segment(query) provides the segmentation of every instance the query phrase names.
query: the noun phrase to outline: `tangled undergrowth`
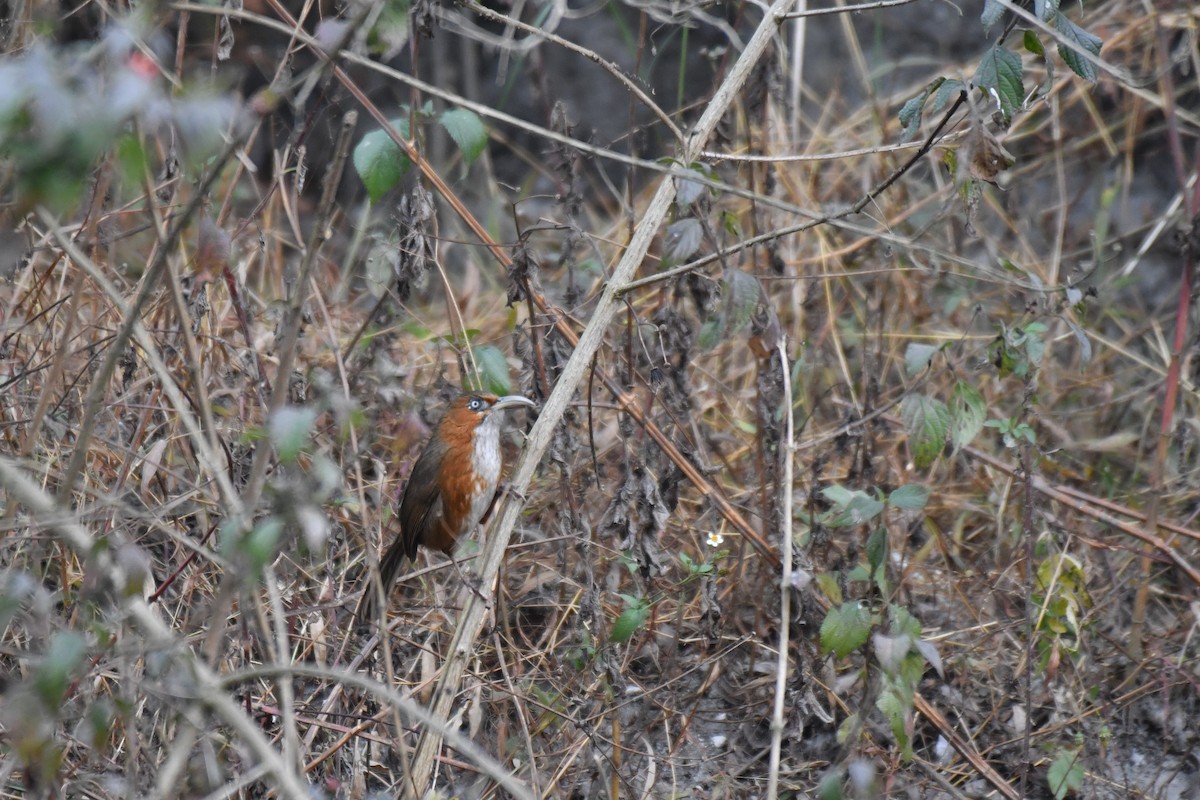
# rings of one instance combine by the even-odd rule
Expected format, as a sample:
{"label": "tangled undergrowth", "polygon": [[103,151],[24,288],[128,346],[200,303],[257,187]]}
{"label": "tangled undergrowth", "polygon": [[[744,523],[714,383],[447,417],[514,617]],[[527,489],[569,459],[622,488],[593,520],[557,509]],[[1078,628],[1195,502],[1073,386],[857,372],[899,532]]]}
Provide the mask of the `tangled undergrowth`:
{"label": "tangled undergrowth", "polygon": [[[3,796],[304,796],[422,796],[428,783],[456,797],[1192,797],[1199,791],[1196,596],[1200,572],[1195,323],[1188,317],[1197,248],[1195,10],[1089,3],[1072,35],[1103,34],[1102,61],[1025,54],[1023,92],[977,91],[979,57],[926,74],[907,63],[889,87],[852,25],[841,29],[848,55],[844,91],[810,92],[790,118],[783,52],[753,35],[761,11],[732,19],[746,49],[713,56],[712,138],[703,105],[637,123],[669,144],[633,136],[622,155],[574,130],[557,106],[531,152],[507,125],[412,102],[392,119],[400,137],[450,135],[444,163],[400,149],[365,85],[400,75],[369,68],[358,32],[383,24],[367,9],[296,43],[347,46],[339,72],[318,58],[250,98],[240,123],[232,116],[206,160],[158,128],[185,129],[194,106],[151,89],[157,126],[141,115],[93,171],[77,204],[50,160],[6,172],[9,225],[24,254],[1,286],[4,691],[0,730]],[[353,631],[348,618],[379,548],[394,536],[393,505],[438,414],[462,388],[530,396],[543,410],[509,414],[509,485],[482,534],[459,548],[460,567],[423,552],[392,594],[389,630]],[[226,10],[247,30],[296,29],[284,6],[268,2],[259,12]],[[126,68],[183,78],[173,59],[140,61],[137,47],[95,92],[118,86]],[[211,10],[177,3],[164,30],[210,23],[219,50],[227,41]],[[280,109],[314,87],[324,106],[279,135]],[[530,176],[516,188],[497,176],[500,153]],[[471,18],[440,10],[438,37]],[[1037,28],[1013,16],[1005,35]]]}

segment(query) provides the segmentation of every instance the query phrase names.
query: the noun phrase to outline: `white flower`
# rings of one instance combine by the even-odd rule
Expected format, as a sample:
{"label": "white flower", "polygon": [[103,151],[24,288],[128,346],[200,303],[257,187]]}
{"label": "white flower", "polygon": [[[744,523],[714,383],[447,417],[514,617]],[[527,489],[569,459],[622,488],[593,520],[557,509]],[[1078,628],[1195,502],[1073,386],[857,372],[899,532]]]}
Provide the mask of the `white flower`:
{"label": "white flower", "polygon": [[724,536],[718,532],[714,531],[708,534],[707,539],[707,544],[711,547],[719,547],[724,541]]}

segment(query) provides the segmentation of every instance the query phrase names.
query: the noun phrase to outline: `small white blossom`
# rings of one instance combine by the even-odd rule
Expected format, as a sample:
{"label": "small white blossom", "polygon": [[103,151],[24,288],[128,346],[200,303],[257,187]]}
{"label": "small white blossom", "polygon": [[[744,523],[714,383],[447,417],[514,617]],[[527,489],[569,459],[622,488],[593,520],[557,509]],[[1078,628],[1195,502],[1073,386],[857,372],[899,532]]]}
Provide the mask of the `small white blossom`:
{"label": "small white blossom", "polygon": [[713,531],[708,534],[707,543],[710,547],[719,547],[724,541],[724,536],[718,532]]}

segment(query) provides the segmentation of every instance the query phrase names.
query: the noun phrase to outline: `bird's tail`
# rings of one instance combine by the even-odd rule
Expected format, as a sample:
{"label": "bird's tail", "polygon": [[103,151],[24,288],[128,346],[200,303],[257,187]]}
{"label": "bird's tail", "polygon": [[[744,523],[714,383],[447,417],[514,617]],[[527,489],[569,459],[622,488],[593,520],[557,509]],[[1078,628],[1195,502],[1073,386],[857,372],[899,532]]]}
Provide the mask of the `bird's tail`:
{"label": "bird's tail", "polygon": [[384,601],[383,612],[387,607],[387,598],[398,576],[406,556],[405,547],[401,537],[396,537],[380,562],[379,573],[382,593],[373,581],[368,579],[363,593],[360,598],[354,614],[356,627],[372,623],[380,623],[386,626],[386,620],[381,621],[378,603],[381,595]]}

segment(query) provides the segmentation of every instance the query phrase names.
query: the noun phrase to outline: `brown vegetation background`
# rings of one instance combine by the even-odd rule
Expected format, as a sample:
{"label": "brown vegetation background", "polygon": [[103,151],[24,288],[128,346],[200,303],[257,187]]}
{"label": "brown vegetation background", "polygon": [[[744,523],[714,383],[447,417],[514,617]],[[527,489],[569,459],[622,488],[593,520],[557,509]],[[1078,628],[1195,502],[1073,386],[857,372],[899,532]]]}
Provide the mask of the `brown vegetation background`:
{"label": "brown vegetation background", "polygon": [[[1197,595],[1200,555],[1195,281],[1200,18],[1190,4],[1092,0],[1060,10],[1103,41],[1094,83],[1065,67],[1048,30],[1011,11],[985,30],[977,3],[879,3],[782,22],[765,5],[303,6],[266,1],[239,8],[165,3],[146,13],[94,2],[9,16],[4,69],[21,87],[6,116],[0,331],[1,792],[6,797],[424,796],[589,798],[770,797],[989,797],[1184,798],[1200,796]],[[417,452],[450,398],[471,385],[529,395],[542,410],[509,414],[509,489],[484,532],[458,554],[482,578],[478,592],[441,556],[420,555],[394,593],[388,631],[353,632],[348,620]],[[898,113],[938,76],[968,82],[995,43],[1024,57],[1023,101],[1005,121],[987,92],[964,90],[907,131]],[[388,119],[409,125],[412,168],[370,203],[354,148]],[[476,159],[438,121],[448,108],[476,112],[488,139]],[[133,110],[102,131],[90,123],[126,101]],[[1019,49],[1028,28],[1049,58]]]}

